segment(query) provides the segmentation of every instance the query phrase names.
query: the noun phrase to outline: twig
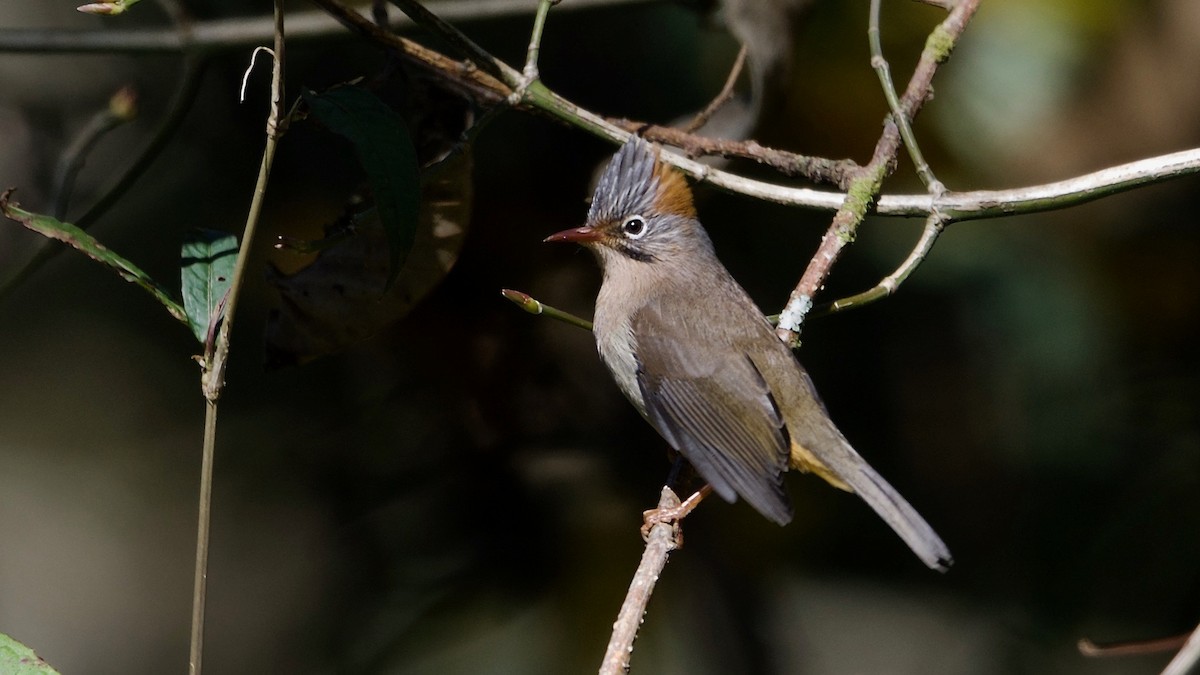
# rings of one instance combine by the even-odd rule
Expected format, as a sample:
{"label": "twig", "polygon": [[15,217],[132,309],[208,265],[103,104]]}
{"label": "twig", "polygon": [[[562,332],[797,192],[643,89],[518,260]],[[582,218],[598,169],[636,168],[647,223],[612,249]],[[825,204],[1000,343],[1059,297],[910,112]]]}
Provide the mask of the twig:
{"label": "twig", "polygon": [[747,56],[747,48],[744,43],[740,48],[738,54],[722,88],[716,97],[686,125],[682,129],[685,133],[692,134],[704,126],[718,110],[732,98],[734,93],[734,88],[742,70]]}
{"label": "twig", "polygon": [[464,34],[456,29],[439,16],[416,0],[388,0],[406,14],[417,24],[424,27],[448,42],[452,46],[490,75],[506,83],[509,87],[516,88],[519,84],[519,73],[514,80],[515,71],[485,50]]}
{"label": "twig", "polygon": [[870,6],[868,34],[872,68],[876,71],[893,119],[898,128],[918,175],[930,193],[936,196],[945,191],[945,187],[935,176],[925,160],[919,147],[908,116],[902,108],[891,77],[889,64],[883,55],[880,36],[880,25],[879,20],[881,0],[871,0]]}
{"label": "twig", "polygon": [[679,148],[690,158],[709,155],[753,160],[784,175],[804,177],[812,181],[828,183],[844,188],[859,167],[853,160],[845,159],[838,160],[809,156],[763,146],[754,140],[739,140],[704,137],[681,129],[622,119],[608,118],[609,123],[629,133],[637,133],[648,140]]}
{"label": "twig", "polygon": [[75,179],[82,168],[88,155],[95,146],[107,133],[121,125],[134,119],[137,113],[136,93],[130,85],[117,90],[102,110],[93,115],[63,152],[59,161],[52,193],[54,202],[53,215],[60,220],[66,219],[70,198],[74,188]]}
{"label": "twig", "polygon": [[491,75],[469,65],[452,59],[381,27],[358,12],[335,0],[312,0],[319,6],[349,29],[392,50],[412,63],[440,76],[444,82],[464,93],[483,102],[500,103],[511,93],[511,89]]}
{"label": "twig", "polygon": [[551,6],[558,4],[559,0],[539,0],[529,44],[527,50],[527,56],[522,73],[526,83],[539,79],[538,59],[540,52],[540,45],[544,29],[545,21]]}
{"label": "twig", "polygon": [[243,233],[230,287],[224,300],[224,317],[214,339],[205,350],[201,383],[206,405],[205,430],[201,472],[191,636],[189,651],[189,670],[191,675],[200,675],[202,661],[213,469],[215,452],[218,403],[223,388],[230,341],[230,333],[245,277],[249,259],[278,140],[283,131],[281,118],[284,96],[283,84],[285,51],[283,0],[273,0],[275,23],[270,111],[266,123],[266,140],[257,181]]}
{"label": "twig", "polygon": [[922,234],[916,245],[907,258],[895,271],[883,279],[874,287],[866,291],[834,301],[827,306],[814,308],[811,316],[821,316],[861,307],[894,294],[899,287],[923,261],[946,226],[948,220],[939,214],[933,214],[927,218]]}
{"label": "twig", "polygon": [[[622,675],[628,672],[634,642],[656,582],[665,566],[670,552],[679,547],[680,527],[678,521],[663,521],[657,523],[651,528],[641,560],[619,612],[599,671],[599,675]],[[664,487],[657,508],[663,510],[678,508],[680,504],[678,496],[668,487]]]}
{"label": "twig", "polygon": [[501,294],[506,298],[528,313],[546,316],[583,329],[590,332],[593,328],[592,322],[569,313],[544,304],[525,293],[509,289],[502,289]]}
{"label": "twig", "polygon": [[[895,121],[887,123],[870,162],[861,170],[850,186],[844,201],[835,216],[820,245],[782,311],[776,333],[781,340],[792,346],[798,344],[800,326],[813,304],[813,296],[822,286],[845,246],[853,240],[859,225],[878,196],[885,176],[889,173],[899,148],[900,138]],[[925,46],[899,107],[901,118],[912,119],[928,97],[933,77],[938,67],[946,58],[977,8],[980,0],[964,0],[954,8],[946,19],[933,30]],[[931,214],[939,207],[932,207],[935,198],[930,196]]]}

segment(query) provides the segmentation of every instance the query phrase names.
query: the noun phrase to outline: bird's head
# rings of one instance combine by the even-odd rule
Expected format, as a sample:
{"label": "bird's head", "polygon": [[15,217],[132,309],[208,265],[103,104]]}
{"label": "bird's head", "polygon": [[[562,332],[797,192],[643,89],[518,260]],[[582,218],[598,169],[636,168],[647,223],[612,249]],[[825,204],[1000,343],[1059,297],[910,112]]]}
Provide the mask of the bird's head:
{"label": "bird's head", "polygon": [[662,161],[656,148],[639,137],[633,137],[618,151],[602,174],[593,197],[586,225],[551,235],[545,241],[571,241],[590,247],[605,265],[612,261],[630,260],[643,263],[670,262],[687,256],[689,252],[699,249],[711,254],[711,242],[697,220],[691,192],[682,174]]}

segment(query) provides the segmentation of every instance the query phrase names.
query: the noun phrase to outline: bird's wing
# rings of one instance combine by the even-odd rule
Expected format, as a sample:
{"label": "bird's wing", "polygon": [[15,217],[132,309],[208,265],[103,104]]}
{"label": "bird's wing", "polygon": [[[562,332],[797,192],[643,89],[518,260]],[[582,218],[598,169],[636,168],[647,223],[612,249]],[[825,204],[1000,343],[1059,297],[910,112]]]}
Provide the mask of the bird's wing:
{"label": "bird's wing", "polygon": [[634,315],[632,327],[636,340],[637,379],[649,421],[677,451],[681,452],[718,494],[732,503],[739,495],[767,518],[784,525],[791,520],[792,512],[781,478],[787,468],[790,444],[780,412],[762,375],[749,356],[736,347],[738,340],[715,334],[703,319],[669,312],[653,301]]}

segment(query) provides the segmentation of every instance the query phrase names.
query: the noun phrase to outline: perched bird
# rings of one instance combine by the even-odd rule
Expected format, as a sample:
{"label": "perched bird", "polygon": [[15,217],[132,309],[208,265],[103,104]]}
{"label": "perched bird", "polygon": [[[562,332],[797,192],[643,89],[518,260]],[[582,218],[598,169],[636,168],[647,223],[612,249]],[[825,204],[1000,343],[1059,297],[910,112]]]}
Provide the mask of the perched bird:
{"label": "perched bird", "polygon": [[636,136],[617,152],[598,183],[585,226],[553,234],[545,241],[571,241],[590,248],[603,268],[603,281],[596,303],[593,329],[600,355],[622,392],[674,449],[729,503],[741,497],[767,518],[782,525],[792,520],[792,510],[782,477],[789,468],[814,473],[836,487],[859,494],[929,567],[944,571],[952,563],[948,548],[920,515],[853,449],[831,420],[808,375],[745,292],[716,257],[710,238],[698,220],[689,187],[680,173],[659,160],[657,149]]}

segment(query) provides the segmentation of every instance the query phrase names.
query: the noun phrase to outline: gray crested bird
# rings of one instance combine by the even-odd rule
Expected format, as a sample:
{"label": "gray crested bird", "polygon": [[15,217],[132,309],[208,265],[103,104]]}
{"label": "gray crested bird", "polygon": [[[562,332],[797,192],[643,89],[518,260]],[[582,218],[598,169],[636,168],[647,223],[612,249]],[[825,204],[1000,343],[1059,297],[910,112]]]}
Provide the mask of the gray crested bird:
{"label": "gray crested bird", "polygon": [[594,330],[599,353],[624,395],[677,452],[679,452],[727,503],[742,498],[765,517],[783,526],[792,519],[792,508],[783,484],[783,475],[789,468],[816,474],[834,486],[860,495],[929,567],[943,571],[952,563],[951,553],[926,521],[857,453],[832,422],[806,371],[776,334],[752,300],[718,260],[707,233],[698,221],[690,190],[682,174],[659,160],[657,149],[635,136],[618,151],[599,180],[585,226],[552,234],[546,241],[572,241],[590,248],[603,268],[603,281],[595,305]]}

